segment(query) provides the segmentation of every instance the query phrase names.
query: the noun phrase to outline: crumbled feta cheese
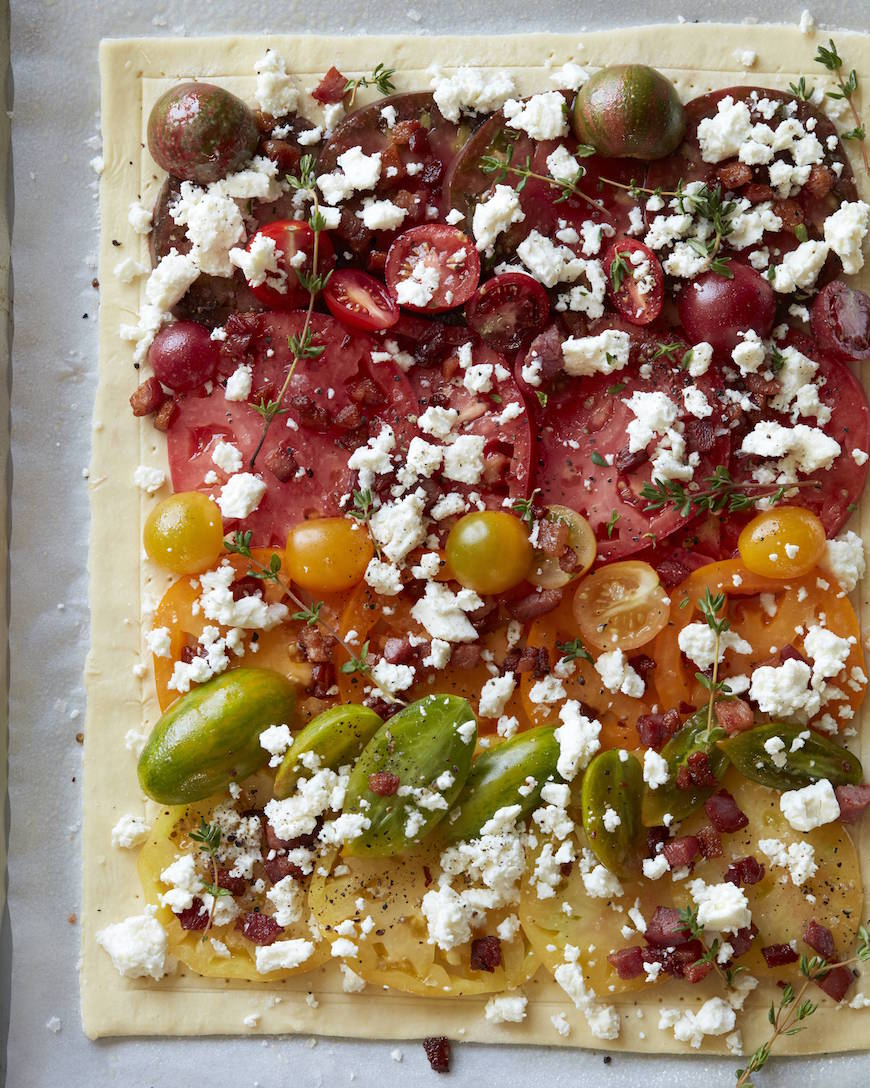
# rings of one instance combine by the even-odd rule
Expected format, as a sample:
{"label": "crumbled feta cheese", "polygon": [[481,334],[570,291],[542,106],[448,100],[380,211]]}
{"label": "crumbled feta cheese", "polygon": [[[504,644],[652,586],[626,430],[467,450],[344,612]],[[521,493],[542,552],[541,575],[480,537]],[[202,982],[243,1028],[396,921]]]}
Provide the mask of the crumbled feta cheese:
{"label": "crumbled feta cheese", "polygon": [[506,993],[491,997],[487,1002],[485,1009],[485,1017],[488,1022],[495,1024],[506,1023],[520,1023],[526,1018],[527,996],[520,994]]}
{"label": "crumbled feta cheese", "polygon": [[450,78],[437,74],[432,79],[433,96],[440,111],[446,119],[455,123],[463,112],[473,112],[488,113],[500,108],[516,91],[512,76],[505,70],[497,70],[489,73],[477,68],[459,67]]}
{"label": "crumbled feta cheese", "polygon": [[745,894],[741,888],[727,881],[719,884],[708,885],[701,878],[690,882],[689,889],[698,910],[698,922],[705,930],[717,932],[729,932],[734,933],[751,925],[751,914]]}
{"label": "crumbled feta cheese", "polygon": [[622,650],[617,649],[600,655],[593,665],[603,681],[603,685],[612,693],[618,692],[633,698],[641,698],[645,690],[645,684],[642,678],[626,660]]}
{"label": "crumbled feta cheese", "polygon": [[738,154],[741,146],[749,136],[751,124],[749,107],[743,102],[735,102],[732,96],[728,95],[718,101],[716,115],[704,118],[698,123],[697,136],[703,160],[709,163],[717,163]]}
{"label": "crumbled feta cheese", "polygon": [[826,218],[824,225],[824,238],[830,249],[840,257],[844,273],[851,275],[857,274],[863,267],[864,260],[862,245],[870,229],[870,206],[862,200],[850,202],[843,202],[835,213]]}
{"label": "crumbled feta cheese", "polygon": [[247,364],[240,364],[227,381],[225,392],[225,400],[235,402],[247,401],[250,395],[252,386],[252,367]]}
{"label": "crumbled feta cheese", "polygon": [[570,337],[562,342],[563,368],[568,375],[581,377],[600,373],[609,374],[624,368],[628,363],[631,344],[629,334],[621,330],[605,330],[596,336],[580,337]]}
{"label": "crumbled feta cheese", "polygon": [[228,474],[239,473],[243,463],[242,454],[238,447],[231,443],[224,441],[217,441],[212,454],[212,462],[220,469]]}
{"label": "crumbled feta cheese", "polygon": [[237,473],[231,477],[222,488],[216,500],[224,519],[243,519],[256,510],[265,494],[267,486],[261,477],[250,473]]}
{"label": "crumbled feta cheese", "polygon": [[568,135],[567,107],[564,96],[555,90],[533,95],[523,102],[513,99],[506,100],[503,107],[504,115],[512,128],[523,130],[535,140],[552,140]]}
{"label": "crumbled feta cheese", "polygon": [[330,173],[320,175],[316,182],[327,204],[335,206],[343,201],[354,192],[374,189],[381,175],[381,152],[375,152],[369,156],[363,153],[360,145],[350,148],[338,156],[336,161],[338,169]]}
{"label": "crumbled feta cheese", "polygon": [[380,507],[370,519],[370,527],[372,535],[381,548],[386,558],[396,563],[404,559],[407,554],[425,540],[426,532],[422,517],[424,506],[424,501],[420,493],[416,492],[398,500],[386,503]]}
{"label": "crumbled feta cheese", "polygon": [[149,977],[155,980],[161,979],[167,972],[168,937],[165,929],[149,911],[141,915],[131,916],[118,923],[111,924],[97,932],[96,941],[109,955],[116,970],[123,976],[131,978]]}
{"label": "crumbled feta cheese", "polygon": [[797,790],[784,792],[780,798],[780,809],[789,823],[795,830],[807,832],[838,819],[840,815],[840,810],[833,787],[826,778]]}
{"label": "crumbled feta cheese", "polygon": [[314,944],[304,939],[288,939],[276,941],[270,945],[260,945],[255,948],[255,962],[257,971],[263,975],[276,970],[291,970],[300,966],[310,958],[314,951]]}
{"label": "crumbled feta cheese", "polygon": [[557,766],[558,773],[567,782],[572,781],[579,770],[584,769],[592,757],[600,748],[599,738],[602,727],[599,721],[587,717],[581,710],[581,704],[577,701],[569,698],[559,710],[560,726],[556,728],[554,735],[559,747]]}
{"label": "crumbled feta cheese", "polygon": [[667,760],[652,749],[647,749],[644,753],[643,776],[645,781],[652,791],[666,784],[669,779],[669,769]]}
{"label": "crumbled feta cheese", "polygon": [[138,465],[134,472],[134,484],[149,495],[154,494],[163,486],[166,480],[166,474],[160,469],[143,465]]}
{"label": "crumbled feta cheese", "polygon": [[[714,633],[706,623],[692,623],[683,628],[678,634],[678,644],[681,651],[702,671],[713,666],[716,640]],[[723,660],[725,652],[729,650],[737,654],[746,655],[752,652],[752,646],[732,629],[722,632],[719,641],[719,662]]]}
{"label": "crumbled feta cheese", "polygon": [[866,573],[866,562],[863,541],[861,537],[850,529],[836,538],[828,540],[826,550],[819,564],[822,569],[836,579],[846,592],[852,592]]}
{"label": "crumbled feta cheese", "polygon": [[286,71],[286,63],[283,57],[273,50],[267,49],[266,53],[255,63],[254,69],[257,76],[255,94],[256,103],[264,113],[274,117],[281,117],[296,110],[298,101],[298,93]]}
{"label": "crumbled feta cheese", "polygon": [[411,609],[411,614],[426,630],[432,637],[447,642],[472,642],[477,640],[479,634],[464,614],[482,606],[483,602],[477,594],[467,589],[462,589],[455,593],[444,583],[427,582],[424,595]]}
{"label": "crumbled feta cheese", "polygon": [[503,675],[492,677],[485,682],[480,692],[479,713],[481,717],[499,718],[502,714],[516,687],[516,678],[514,673],[509,671]]}
{"label": "crumbled feta cheese", "polygon": [[792,882],[795,886],[801,886],[814,876],[818,868],[815,862],[815,850],[811,843],[803,841],[786,844],[779,839],[772,838],[768,839],[760,839],[758,845],[760,850],[769,860],[771,865],[787,869]]}
{"label": "crumbled feta cheese", "polygon": [[366,569],[364,577],[366,583],[382,596],[396,596],[401,592],[402,588],[401,574],[397,566],[373,557]]}
{"label": "crumbled feta cheese", "polygon": [[140,845],[146,839],[151,826],[142,815],[124,814],[112,828],[111,839],[113,845],[121,848],[130,849]]}
{"label": "crumbled feta cheese", "polygon": [[492,194],[487,200],[479,202],[475,208],[472,221],[472,231],[478,251],[491,252],[498,235],[505,231],[513,224],[525,220],[525,215],[521,208],[519,194],[509,185],[497,184]]}

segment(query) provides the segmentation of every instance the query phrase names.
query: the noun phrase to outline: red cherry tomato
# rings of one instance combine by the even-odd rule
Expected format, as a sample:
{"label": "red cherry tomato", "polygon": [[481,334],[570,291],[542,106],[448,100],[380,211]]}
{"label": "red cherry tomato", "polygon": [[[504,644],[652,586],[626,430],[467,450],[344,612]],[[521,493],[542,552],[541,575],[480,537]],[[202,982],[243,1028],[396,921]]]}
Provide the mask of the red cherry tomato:
{"label": "red cherry tomato", "polygon": [[388,289],[399,304],[414,312],[441,312],[465,304],[476,290],[480,274],[480,260],[473,243],[461,230],[449,225],[432,223],[414,227],[404,232],[392,243],[387,256],[385,274]]}
{"label": "red cherry tomato", "polygon": [[219,348],[217,343],[211,340],[209,330],[199,323],[191,321],[180,321],[164,327],[156,336],[149,350],[149,361],[159,381],[176,392],[187,392],[197,388],[213,378],[219,361]]}
{"label": "red cherry tomato", "polygon": [[822,352],[831,356],[842,362],[870,359],[870,297],[862,291],[852,289],[840,281],[835,280],[828,284],[820,291],[813,304],[811,312],[811,328],[814,339]]}
{"label": "red cherry tomato", "polygon": [[770,283],[749,266],[732,261],[728,266],[733,276],[728,278],[712,271],[703,273],[684,287],[679,294],[677,305],[680,320],[692,343],[708,341],[717,352],[728,354],[738,342],[741,332],[751,328],[762,338],[768,337],[773,327],[776,309],[776,299]]}
{"label": "red cherry tomato", "polygon": [[605,253],[603,264],[604,271],[608,278],[608,294],[616,310],[630,323],[636,325],[646,325],[655,320],[661,312],[664,295],[664,277],[661,265],[655,253],[642,243],[634,239],[624,238],[612,244]]}
{"label": "red cherry tomato", "polygon": [[359,270],[347,268],[334,271],[323,291],[324,300],[331,314],[350,328],[368,331],[386,329],[397,323],[400,314],[399,307],[381,282],[374,277]]}
{"label": "red cherry tomato", "polygon": [[[275,310],[293,310],[307,305],[309,294],[299,281],[297,271],[311,272],[315,236],[307,222],[294,220],[278,220],[260,228],[248,241],[247,248],[249,252],[258,238],[266,237],[275,240],[278,266],[286,275],[286,292],[280,292],[266,282],[255,286],[249,283],[252,293],[267,308]],[[324,232],[319,232],[317,270],[321,276],[330,271],[335,265],[334,249],[328,235]],[[305,259],[298,269],[290,262],[299,253],[305,253]]]}
{"label": "red cherry tomato", "polygon": [[535,336],[545,325],[550,309],[549,297],[543,286],[530,276],[519,272],[507,272],[495,276],[483,284],[466,305],[466,319],[469,326],[477,332],[487,344],[499,351],[514,351]]}

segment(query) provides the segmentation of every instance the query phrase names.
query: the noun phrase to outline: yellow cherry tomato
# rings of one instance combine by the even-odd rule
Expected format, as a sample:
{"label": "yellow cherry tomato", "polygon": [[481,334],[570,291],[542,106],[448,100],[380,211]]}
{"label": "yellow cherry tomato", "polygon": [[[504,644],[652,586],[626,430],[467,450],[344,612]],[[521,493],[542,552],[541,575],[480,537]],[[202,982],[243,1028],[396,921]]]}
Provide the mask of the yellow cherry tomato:
{"label": "yellow cherry tomato", "polygon": [[740,557],[747,568],[754,573],[773,578],[799,577],[811,571],[825,552],[826,536],[822,522],[815,514],[805,508],[794,506],[781,506],[759,514],[741,530],[738,542]]}
{"label": "yellow cherry tomato", "polygon": [[358,522],[347,518],[333,517],[307,520],[294,526],[288,534],[286,548],[286,569],[293,582],[302,587],[317,592],[339,592],[350,589],[362,580],[366,569],[374,554],[374,547],[367,529]]}
{"label": "yellow cherry tomato", "polygon": [[539,540],[546,533],[563,537],[558,541],[574,552],[574,566],[570,571],[563,568],[558,557],[547,553],[540,547],[536,548],[528,579],[531,583],[544,589],[561,588],[586,573],[594,561],[597,553],[597,544],[594,532],[589,522],[581,515],[570,508],[559,505],[548,506],[544,521],[548,525],[542,525],[539,531]]}
{"label": "yellow cherry tomato", "polygon": [[179,574],[192,574],[201,572],[214,565],[224,548],[224,536],[220,509],[208,496],[198,492],[179,492],[161,501],[150,513],[144,526],[143,541],[146,553],[152,560],[167,569]]}
{"label": "yellow cherry tomato", "polygon": [[449,533],[446,545],[446,559],[459,584],[478,592],[488,594],[503,592],[514,587],[526,578],[533,558],[533,552],[525,525],[520,519],[505,511],[483,511],[469,514],[459,519]]}
{"label": "yellow cherry tomato", "polygon": [[656,572],[649,564],[635,560],[610,563],[588,575],[581,581],[573,601],[573,613],[583,641],[600,650],[630,650],[645,645],[667,625],[669,614],[669,600]]}

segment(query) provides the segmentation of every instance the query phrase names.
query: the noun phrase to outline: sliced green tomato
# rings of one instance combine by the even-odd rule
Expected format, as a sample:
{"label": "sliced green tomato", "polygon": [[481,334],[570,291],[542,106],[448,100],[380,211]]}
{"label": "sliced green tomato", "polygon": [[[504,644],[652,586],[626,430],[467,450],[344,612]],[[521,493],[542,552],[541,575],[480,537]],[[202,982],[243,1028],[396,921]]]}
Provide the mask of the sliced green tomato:
{"label": "sliced green tomato", "polygon": [[[165,808],[154,824],[139,854],[138,870],[146,902],[156,908],[156,917],[168,932],[168,951],[198,975],[215,978],[241,979],[259,983],[276,981],[315,969],[331,958],[329,941],[315,940],[307,923],[307,912],[303,911],[303,919],[286,927],[279,939],[303,939],[316,944],[311,956],[297,968],[280,970],[263,975],[256,968],[256,946],[235,929],[234,923],[214,928],[204,937],[203,931],[183,930],[175,914],[159,903],[159,896],[168,889],[159,879],[160,873],[172,864],[180,854],[201,854],[201,844],[190,839],[190,832],[198,830],[201,818],[210,824],[215,806],[229,799],[225,794],[192,804]],[[235,803],[236,811],[260,809],[271,795],[271,775],[261,772],[241,783],[242,793]],[[270,914],[273,908],[263,893],[258,896],[253,890],[237,901],[241,911],[261,910]],[[211,937],[223,943],[231,955],[221,955],[211,942]],[[255,869],[255,876],[263,875]]]}
{"label": "sliced green tomato", "polygon": [[[399,854],[425,839],[444,817],[462,790],[470,769],[477,736],[475,717],[467,700],[451,695],[430,695],[404,708],[390,719],[374,734],[352,770],[344,804],[344,813],[357,813],[366,817],[370,825],[361,835],[349,841],[344,848],[346,854],[361,857],[389,857]],[[387,773],[397,776],[399,783],[398,791],[386,797],[370,790],[370,777],[377,773]],[[432,806],[418,802],[412,790],[424,789],[439,794],[443,801]],[[449,784],[439,785],[435,781],[447,771],[450,777]]]}
{"label": "sliced green tomato", "polygon": [[[863,778],[862,766],[857,757],[836,742],[803,726],[768,723],[737,734],[720,742],[719,746],[733,765],[747,778],[782,792],[797,789],[826,778],[834,785],[859,784]],[[780,751],[785,760],[783,767],[777,766],[772,755],[764,747],[766,742],[779,737],[785,745]]]}
{"label": "sliced green tomato", "polygon": [[[471,967],[471,941],[447,952],[428,942],[427,923],[420,906],[439,865],[439,848],[424,846],[396,858],[362,858],[342,856],[339,876],[330,865],[320,866],[312,880],[309,901],[315,922],[332,943],[337,939],[336,926],[350,918],[359,923],[370,917],[377,927],[364,938],[350,937],[357,954],[342,958],[352,970],[372,984],[431,998],[446,998],[502,992],[518,988],[537,971],[538,961],[521,931],[501,945],[502,965],[489,972]],[[473,936],[495,936],[497,926],[517,909],[513,907],[489,911]],[[461,878],[451,882],[456,891],[463,891]]]}
{"label": "sliced green tomato", "polygon": [[569,572],[561,567],[558,559],[547,555],[539,549],[535,549],[532,565],[526,580],[544,589],[560,588],[577,579],[587,572],[596,558],[597,544],[594,532],[588,521],[580,514],[568,507],[559,505],[552,505],[547,508],[546,521],[556,525],[564,525],[567,530],[567,545],[576,555],[576,568]]}
{"label": "sliced green tomato", "polygon": [[453,843],[477,837],[485,823],[501,808],[516,805],[520,808],[516,819],[523,820],[539,805],[542,787],[555,775],[560,749],[552,727],[541,727],[520,733],[505,742],[496,744],[484,751],[475,759],[463,790],[454,809],[443,826],[443,841]]}
{"label": "sliced green tomato", "polygon": [[643,790],[643,775],[641,765],[634,756],[611,748],[595,756],[585,771],[582,782],[581,807],[583,828],[590,848],[601,863],[613,873],[624,876],[631,870],[638,871],[637,844],[641,826],[640,813],[640,801]]}
{"label": "sliced green tomato", "polygon": [[713,774],[720,781],[728,766],[728,759],[716,743],[725,735],[721,729],[714,729],[707,740],[708,710],[704,707],[686,721],[683,726],[665,745],[660,754],[667,761],[669,769],[669,781],[653,790],[648,785],[644,790],[641,809],[643,824],[648,827],[663,825],[665,814],[670,814],[674,821],[680,821],[698,809],[717,787],[696,787],[682,790],[676,786],[676,778],[679,771],[693,753],[700,751],[707,752]]}
{"label": "sliced green tomato", "polygon": [[282,800],[294,792],[298,778],[312,773],[300,760],[307,752],[318,756],[318,767],[335,770],[340,766],[353,763],[374,734],[383,724],[382,719],[369,708],[361,705],[343,704],[326,710],[315,718],[297,734],[292,745],[285,755],[275,778],[274,797]]}
{"label": "sliced green tomato", "polygon": [[[832,931],[838,952],[852,952],[862,917],[863,893],[858,855],[848,834],[840,822],[825,825],[805,834],[793,830],[779,811],[779,794],[743,778],[731,768],[722,781],[750,822],[737,833],[722,835],[723,856],[697,862],[691,875],[714,885],[721,882],[728,865],[751,854],[767,867],[763,881],[743,889],[759,932],[750,951],[738,961],[756,977],[771,976],[761,954],[762,947],[799,938],[805,924],[813,917]],[[691,906],[687,882],[674,882],[666,876],[658,880],[623,881],[622,913],[605,907],[605,900],[588,897],[576,864],[568,877],[557,887],[555,898],[541,900],[527,877],[520,904],[520,922],[539,958],[551,972],[564,962],[567,945],[581,949],[580,961],[586,981],[604,1001],[610,993],[648,988],[645,978],[621,981],[606,960],[611,951],[633,945],[644,945],[641,933],[625,938],[620,929],[631,922],[626,912],[636,899],[643,918],[649,922],[657,905],[681,908]],[[800,889],[792,884],[784,869],[772,867],[757,843],[766,838],[780,839],[785,845],[803,841],[813,845],[818,872]],[[682,823],[680,834],[694,834],[709,820],[701,810]],[[795,966],[776,970],[776,977],[795,977]],[[562,907],[563,901],[569,903],[570,915]]]}

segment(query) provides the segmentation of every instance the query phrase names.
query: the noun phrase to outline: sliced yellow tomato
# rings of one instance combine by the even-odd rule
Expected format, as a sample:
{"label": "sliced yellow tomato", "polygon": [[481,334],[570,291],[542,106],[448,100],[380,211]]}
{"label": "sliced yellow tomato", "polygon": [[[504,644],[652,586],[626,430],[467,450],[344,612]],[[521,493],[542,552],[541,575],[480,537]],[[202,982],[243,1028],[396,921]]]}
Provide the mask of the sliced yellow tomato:
{"label": "sliced yellow tomato", "polygon": [[[383,859],[342,857],[338,875],[333,868],[324,876],[319,868],[310,887],[309,900],[316,923],[331,942],[337,940],[336,927],[348,919],[359,923],[371,916],[376,926],[365,938],[350,937],[359,954],[342,959],[367,982],[428,997],[453,997],[501,992],[522,986],[536,971],[539,962],[521,931],[509,941],[501,941],[502,964],[491,972],[471,967],[471,941],[446,953],[428,942],[427,925],[421,910],[422,899],[429,887],[427,874],[438,873],[438,848],[424,847],[411,854]],[[513,909],[488,911],[485,925],[476,932],[476,936],[495,935],[496,928]],[[452,886],[461,891],[456,880]]]}
{"label": "sliced yellow tomato", "polygon": [[660,707],[677,709],[682,702],[695,707],[707,702],[708,692],[696,681],[696,666],[682,656],[678,643],[679,632],[688,624],[703,621],[697,606],[708,588],[713,596],[723,592],[727,598],[725,612],[733,630],[753,647],[750,655],[738,655],[728,650],[719,671],[720,678],[748,674],[771,658],[778,649],[790,644],[803,653],[803,632],[823,616],[827,628],[841,637],[855,639],[842,676],[831,681],[844,697],[827,702],[820,713],[830,713],[836,722],[851,720],[848,713],[857,711],[864,698],[866,683],[852,679],[851,669],[865,667],[858,619],[851,604],[836,584],[818,578],[816,572],[786,581],[753,573],[738,559],[709,564],[696,570],[680,586],[671,591],[670,622],[655,641],[651,654],[656,662],[654,681]]}
{"label": "sliced yellow tomato", "polygon": [[[430,637],[423,627],[411,616],[411,602],[403,597],[381,598],[368,585],[362,584],[351,595],[342,614],[339,629],[341,637],[347,641],[348,633],[354,636],[348,645],[357,650],[368,640],[370,652],[379,654],[388,638],[403,638],[411,635],[428,642]],[[401,695],[408,703],[433,692],[458,695],[468,700],[476,712],[480,699],[481,688],[491,675],[483,659],[471,668],[460,668],[451,662],[438,670],[417,666],[415,684]],[[341,702],[361,702],[371,684],[365,674],[342,672],[340,666],[348,660],[347,652],[339,645],[335,657],[337,682]],[[507,623],[485,634],[481,640],[484,649],[491,651],[501,661],[507,649]],[[517,690],[506,705],[503,714],[517,716],[521,729],[527,725],[520,696]],[[492,732],[495,727],[494,719],[481,719],[480,732]]]}
{"label": "sliced yellow tomato", "polygon": [[[749,819],[747,827],[734,834],[722,835],[723,856],[697,863],[690,879],[700,878],[710,884],[720,883],[730,863],[750,855],[767,866],[763,881],[744,890],[759,932],[750,951],[738,961],[754,975],[771,974],[761,954],[761,947],[801,938],[804,925],[812,918],[831,929],[839,953],[850,954],[862,919],[863,893],[858,855],[842,823],[831,823],[805,834],[795,832],[779,812],[779,793],[744,779],[732,770],[723,781]],[[555,898],[541,900],[527,876],[520,903],[520,922],[541,962],[552,972],[564,961],[568,944],[580,949],[580,961],[586,981],[599,996],[647,987],[646,978],[621,980],[606,959],[610,951],[644,943],[641,933],[625,938],[620,929],[633,923],[627,912],[635,903],[648,924],[657,906],[683,908],[693,906],[688,887],[689,880],[675,882],[666,876],[658,880],[622,880],[624,895],[610,906],[607,900],[587,896],[577,865],[557,889]],[[759,839],[776,838],[787,844],[801,840],[813,844],[818,872],[800,888],[793,885],[782,868],[772,868],[758,846]],[[708,821],[702,810],[681,825],[680,834],[692,834]],[[776,970],[776,976],[795,972],[794,966]]]}
{"label": "sliced yellow tomato", "polygon": [[605,565],[584,578],[580,583],[573,601],[574,617],[581,636],[587,645],[605,651],[620,649],[626,651],[642,647],[652,640],[668,622],[668,597],[656,571],[648,564],[635,559]]}
{"label": "sliced yellow tomato", "polygon": [[[639,715],[649,713],[651,708],[651,692],[638,700],[619,693],[613,694],[605,688],[592,663],[584,658],[576,658],[574,672],[562,681],[568,698],[576,699],[594,710],[603,727],[599,738],[602,748],[618,747],[632,749],[638,744],[634,726]],[[564,600],[556,610],[534,621],[530,627],[526,644],[535,648],[544,647],[548,650],[551,662],[557,662],[563,654],[561,647],[577,638],[577,626],[573,616],[570,600]],[[532,673],[522,673],[519,687],[526,716],[533,726],[557,722],[554,707],[532,702],[530,694],[536,681]]]}
{"label": "sliced yellow tomato", "polygon": [[594,562],[597,551],[597,543],[593,529],[587,519],[572,509],[559,505],[554,505],[547,508],[546,521],[564,527],[567,545],[575,554],[575,567],[570,572],[562,568],[557,558],[547,555],[540,549],[535,550],[528,581],[535,585],[545,589],[560,588],[577,579],[587,572]]}
{"label": "sliced yellow tomato", "polygon": [[[206,625],[215,625],[213,620],[206,619],[198,608],[201,591],[197,580],[182,577],[167,591],[154,613],[153,628],[166,627],[170,630],[170,657],[154,657],[155,686],[160,707],[163,711],[179,697],[179,693],[168,687],[175,661],[179,660],[185,648],[194,646]],[[243,664],[274,670],[295,681],[302,690],[312,682],[311,666],[303,659],[298,647],[298,636],[303,623],[291,620],[269,631],[258,631],[256,642],[250,639],[248,651],[243,658],[233,659],[234,666]],[[302,724],[335,701],[300,698],[298,708]],[[225,556],[236,572],[236,582],[247,575],[250,565],[248,560],[238,555]],[[260,584],[267,603],[283,600],[281,589],[272,582],[264,581]],[[327,622],[333,622],[337,627],[337,600],[325,604],[320,613]],[[267,566],[273,553],[271,549],[254,549],[251,554],[260,563]],[[257,645],[257,653],[252,652],[250,645]],[[229,629],[221,627],[222,635]]]}
{"label": "sliced yellow tomato", "polygon": [[826,550],[825,529],[820,519],[805,507],[779,506],[756,515],[741,531],[738,542],[740,557],[748,569],[756,573],[773,578],[787,578],[807,575],[816,565]]}
{"label": "sliced yellow tomato", "polygon": [[[223,795],[192,805],[166,808],[151,830],[138,858],[138,869],[146,901],[156,907],[156,917],[167,930],[170,953],[200,976],[268,982],[313,970],[330,958],[329,943],[316,940],[314,952],[299,968],[274,971],[264,975],[257,971],[255,958],[256,946],[231,924],[213,928],[208,932],[183,930],[175,914],[159,903],[159,895],[167,890],[159,878],[161,872],[174,862],[179,854],[200,853],[200,844],[190,839],[190,832],[197,829],[203,817],[208,823],[215,806],[226,799]],[[260,773],[243,783],[243,795],[236,804],[239,811],[249,808],[260,808],[271,795],[271,777]],[[252,891],[236,900],[242,912],[271,907],[265,897]],[[307,920],[285,927],[281,940],[299,938],[314,942]],[[219,954],[210,938],[223,943],[230,952],[229,957]]]}

